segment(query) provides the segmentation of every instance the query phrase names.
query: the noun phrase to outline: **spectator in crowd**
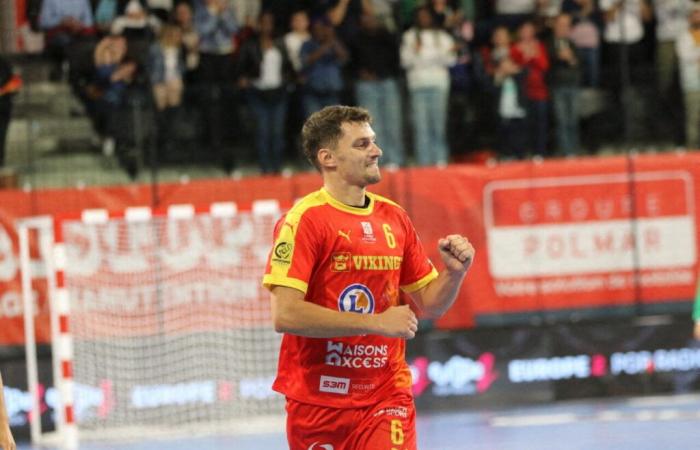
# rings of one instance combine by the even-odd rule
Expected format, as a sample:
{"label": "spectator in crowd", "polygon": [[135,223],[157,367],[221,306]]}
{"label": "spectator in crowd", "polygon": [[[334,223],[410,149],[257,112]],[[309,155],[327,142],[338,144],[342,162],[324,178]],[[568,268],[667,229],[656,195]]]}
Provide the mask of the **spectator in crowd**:
{"label": "spectator in crowd", "polygon": [[571,16],[564,13],[556,17],[553,24],[552,36],[549,43],[549,53],[551,57],[551,68],[549,76],[549,81],[552,94],[558,151],[566,155],[576,155],[579,151],[579,97],[581,73],[575,45],[570,38],[571,30]]}
{"label": "spectator in crowd", "polygon": [[186,68],[185,81],[192,82],[194,76],[194,72],[197,68],[199,64],[199,36],[195,28],[192,8],[188,2],[184,1],[180,1],[176,5],[173,12],[173,22],[181,29],[183,50],[185,55]]}
{"label": "spectator in crowd", "polygon": [[677,61],[675,49],[675,43],[677,39],[687,28],[687,18],[690,5],[688,0],[653,0],[654,13],[656,20],[656,78],[659,95],[663,98],[668,98],[677,73]]}
{"label": "spectator in crowd", "polygon": [[5,156],[6,137],[11,117],[12,107],[12,97],[21,88],[21,79],[13,73],[12,67],[7,59],[0,55],[0,167],[4,166]]}
{"label": "spectator in crowd", "polygon": [[102,140],[102,151],[105,156],[112,156],[115,151],[115,134],[113,118],[116,109],[122,105],[126,86],[132,81],[136,71],[136,63],[131,64],[126,60],[127,50],[127,40],[121,35],[108,35],[100,40],[93,53],[94,71],[93,79],[87,89],[85,104],[96,131]]}
{"label": "spectator in crowd", "polygon": [[376,121],[374,128],[377,139],[383,150],[382,161],[387,168],[396,168],[404,164],[404,155],[400,91],[398,81],[400,74],[399,45],[397,36],[389,32],[374,15],[365,13],[362,18],[360,33],[355,38],[352,45],[352,57],[355,79],[355,92],[358,105],[367,108]]}
{"label": "spectator in crowd", "polygon": [[159,33],[161,24],[157,17],[150,14],[138,0],[130,0],[125,9],[124,14],[119,16],[113,21],[111,29],[111,34],[122,35],[130,41],[137,41],[151,43]]}
{"label": "spectator in crowd", "polygon": [[449,158],[449,151],[446,138],[447,108],[450,83],[449,68],[456,60],[454,40],[450,34],[443,30],[435,27],[430,9],[422,6],[416,12],[416,21],[413,27],[404,32],[400,49],[401,63],[405,70],[410,97],[413,117],[414,143],[416,162],[420,165],[432,165],[445,166]]}
{"label": "spectator in crowd", "polygon": [[499,156],[503,158],[523,158],[527,144],[527,126],[525,104],[522,86],[522,81],[524,73],[511,57],[511,38],[509,30],[504,26],[498,26],[492,31],[491,46],[485,46],[479,51],[480,70],[478,70],[482,84],[486,89],[481,90],[489,93],[486,103],[486,113],[495,117],[498,124],[497,135],[497,148]]}
{"label": "spectator in crowd", "polygon": [[164,154],[170,153],[173,148],[173,128],[176,124],[176,118],[177,112],[182,102],[185,68],[185,58],[182,49],[182,33],[181,28],[173,24],[167,24],[162,27],[158,41],[151,46],[148,65],[150,81],[157,112],[158,135],[159,149]]}
{"label": "spectator in crowd", "polygon": [[60,79],[63,74],[63,64],[74,45],[87,37],[94,35],[94,21],[91,6],[88,0],[43,0],[40,13],[39,22],[41,28],[45,33],[45,46],[47,54],[54,64],[50,76],[54,80]]}
{"label": "spectator in crowd", "polygon": [[681,84],[685,109],[685,129],[686,147],[693,149],[700,148],[700,4],[692,5],[688,19],[689,25],[676,42],[676,50],[679,63]]}
{"label": "spectator in crowd", "polygon": [[290,31],[284,35],[284,41],[286,49],[295,72],[301,73],[302,65],[300,54],[302,45],[311,38],[309,31],[309,20],[308,13],[304,10],[298,10],[293,13],[290,20]]}
{"label": "spectator in crowd", "polygon": [[303,101],[305,114],[307,117],[314,112],[319,110],[326,106],[340,103],[340,93],[344,86],[341,68],[349,60],[349,54],[343,43],[337,38],[334,28],[325,16],[315,20],[312,27],[312,38],[303,44],[300,53],[300,57],[303,69],[304,87]]}
{"label": "spectator in crowd", "polygon": [[574,21],[571,33],[571,38],[577,50],[577,55],[582,73],[582,86],[596,88],[600,85],[600,30],[602,26],[603,20],[597,7],[594,0],[564,0],[562,6],[562,12],[570,14],[573,17]]}
{"label": "spectator in crowd", "polygon": [[534,22],[526,21],[518,28],[518,40],[512,48],[511,54],[513,61],[525,70],[524,87],[524,93],[527,100],[527,116],[531,135],[529,149],[539,156],[545,156],[547,147],[548,127],[548,106],[549,92],[546,80],[546,73],[549,69],[550,63],[546,48],[537,38]]}
{"label": "spectator in crowd", "polygon": [[[298,9],[292,13],[289,19],[290,30],[285,35],[283,39],[288,56],[293,69],[293,82],[290,86],[290,93],[288,105],[287,122],[285,140],[288,144],[288,152],[296,156],[301,154],[301,147],[299,131],[303,124],[305,117],[305,113],[303,105],[303,87],[304,83],[301,56],[301,49],[304,43],[310,39],[309,25],[310,25],[308,13],[305,9]],[[277,18],[286,16],[277,14]]]}
{"label": "spectator in crowd", "polygon": [[[652,18],[652,10],[646,0],[600,0],[600,7],[604,15],[605,24],[604,37],[609,52],[606,61],[610,68],[610,77],[606,77],[611,81],[611,88],[619,87],[623,79],[629,81],[634,85],[644,81],[643,61],[645,57],[642,41],[644,37],[644,23]],[[627,73],[622,73],[623,69],[621,65],[623,51],[627,53],[629,65]]]}
{"label": "spectator in crowd", "polygon": [[234,49],[233,38],[239,28],[232,11],[225,0],[196,0],[195,7],[195,27],[199,35],[199,45],[200,57],[197,82],[200,87],[203,117],[208,128],[207,133],[208,143],[212,150],[221,156],[225,172],[230,172],[234,167],[233,155],[229,152],[224,152],[223,145],[223,129],[224,107],[226,99],[231,97],[231,86],[233,82],[233,57]]}
{"label": "spectator in crowd", "polygon": [[263,174],[269,173],[276,174],[282,171],[285,123],[288,99],[287,86],[293,71],[283,40],[277,38],[273,14],[265,12],[260,17],[256,35],[244,43],[239,53],[239,83],[245,91],[248,104],[256,119],[256,127],[255,142],[258,154],[260,168]]}

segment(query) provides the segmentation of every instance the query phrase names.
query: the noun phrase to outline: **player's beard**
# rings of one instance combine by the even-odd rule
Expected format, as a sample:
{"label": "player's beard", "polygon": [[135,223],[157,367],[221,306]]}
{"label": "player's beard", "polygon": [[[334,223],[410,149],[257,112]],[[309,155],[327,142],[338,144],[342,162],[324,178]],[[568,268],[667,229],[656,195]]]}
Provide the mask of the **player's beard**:
{"label": "player's beard", "polygon": [[378,166],[368,166],[368,169],[367,174],[365,177],[365,182],[369,185],[378,183],[381,179],[381,173],[378,164],[376,165]]}

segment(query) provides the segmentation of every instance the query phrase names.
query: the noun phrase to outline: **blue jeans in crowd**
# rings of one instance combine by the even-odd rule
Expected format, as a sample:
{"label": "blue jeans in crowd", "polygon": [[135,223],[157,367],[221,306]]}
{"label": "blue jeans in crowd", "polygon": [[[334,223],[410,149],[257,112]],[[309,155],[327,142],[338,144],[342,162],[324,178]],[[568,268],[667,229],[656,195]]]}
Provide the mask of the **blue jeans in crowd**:
{"label": "blue jeans in crowd", "polygon": [[552,96],[555,120],[555,124],[557,140],[557,150],[567,155],[574,155],[578,153],[580,148],[579,135],[579,87],[554,87],[552,90]]}
{"label": "blue jeans in crowd", "polygon": [[449,153],[446,138],[446,123],[449,91],[447,87],[441,88],[422,87],[410,89],[411,102],[413,118],[415,155],[417,164],[422,166],[429,165],[444,164],[448,163]]}
{"label": "blue jeans in crowd", "polygon": [[287,94],[283,88],[268,91],[264,90],[252,89],[248,91],[247,96],[249,106],[256,119],[256,132],[255,137],[260,167],[263,173],[276,173],[280,172],[283,160],[284,136],[287,107]]}
{"label": "blue jeans in crowd", "polygon": [[395,79],[386,79],[370,81],[359,80],[354,84],[358,105],[368,109],[374,119],[372,125],[377,137],[377,144],[383,150],[382,163],[400,166],[404,164],[404,153],[401,108],[401,104],[398,84]]}

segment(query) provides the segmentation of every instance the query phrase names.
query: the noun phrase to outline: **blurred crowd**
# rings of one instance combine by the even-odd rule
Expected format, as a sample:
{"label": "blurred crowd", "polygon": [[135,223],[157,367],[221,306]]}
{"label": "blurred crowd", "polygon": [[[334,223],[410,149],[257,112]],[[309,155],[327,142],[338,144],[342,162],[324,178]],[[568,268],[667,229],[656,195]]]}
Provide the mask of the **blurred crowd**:
{"label": "blurred crowd", "polygon": [[[132,174],[129,153],[151,138],[161,161],[177,153],[182,140],[194,135],[193,160],[216,160],[229,172],[240,162],[230,144],[246,132],[254,143],[261,172],[280,173],[286,156],[298,154],[298,131],[306,115],[326,105],[342,103],[367,107],[375,119],[374,127],[386,167],[399,167],[408,164],[444,166],[458,153],[479,147],[492,148],[498,158],[577,155],[587,151],[581,143],[582,109],[592,92],[609,91],[625,110],[625,102],[652,84],[658,110],[671,122],[670,141],[696,148],[700,141],[700,4],[687,0],[46,0],[35,6],[35,26],[44,32],[46,51],[53,64],[52,78],[65,78],[84,105],[101,140],[103,153],[120,157]],[[673,123],[686,124],[675,133]]]}

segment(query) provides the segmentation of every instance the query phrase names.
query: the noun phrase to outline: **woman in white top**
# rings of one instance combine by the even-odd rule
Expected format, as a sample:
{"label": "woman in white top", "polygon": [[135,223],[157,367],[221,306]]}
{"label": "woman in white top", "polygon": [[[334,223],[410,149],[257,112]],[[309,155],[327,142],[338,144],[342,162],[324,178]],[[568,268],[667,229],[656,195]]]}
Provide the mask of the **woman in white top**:
{"label": "woman in white top", "polygon": [[449,153],[446,138],[446,130],[448,103],[450,84],[449,67],[456,62],[455,42],[450,34],[443,30],[434,27],[432,15],[428,7],[420,7],[416,13],[416,24],[403,34],[401,49],[401,65],[405,69],[410,96],[413,121],[415,158],[418,165],[433,165],[444,166],[448,163]]}

